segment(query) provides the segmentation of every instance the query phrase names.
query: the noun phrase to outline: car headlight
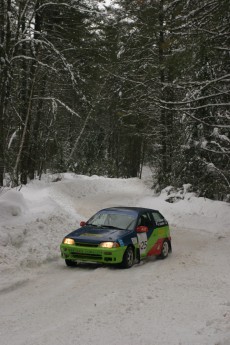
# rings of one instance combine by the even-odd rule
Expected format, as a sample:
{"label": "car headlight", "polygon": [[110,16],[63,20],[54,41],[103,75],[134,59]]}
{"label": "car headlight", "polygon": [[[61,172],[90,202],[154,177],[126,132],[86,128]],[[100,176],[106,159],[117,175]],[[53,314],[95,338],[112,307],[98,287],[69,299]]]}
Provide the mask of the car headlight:
{"label": "car headlight", "polygon": [[112,248],[115,248],[121,246],[116,242],[103,242],[99,244],[99,247],[104,248],[110,248],[108,249]]}
{"label": "car headlight", "polygon": [[69,238],[64,238],[62,243],[65,244],[74,245],[75,243],[75,241],[73,239]]}

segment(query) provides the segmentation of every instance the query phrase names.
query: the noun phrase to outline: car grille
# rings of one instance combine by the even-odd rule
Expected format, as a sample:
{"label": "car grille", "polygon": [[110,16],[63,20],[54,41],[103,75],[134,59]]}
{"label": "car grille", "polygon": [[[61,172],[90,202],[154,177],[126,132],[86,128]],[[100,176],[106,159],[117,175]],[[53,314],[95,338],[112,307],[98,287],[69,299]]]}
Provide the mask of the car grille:
{"label": "car grille", "polygon": [[98,244],[90,243],[75,242],[75,245],[81,247],[98,247]]}
{"label": "car grille", "polygon": [[72,252],[71,255],[72,256],[76,258],[77,259],[81,259],[96,260],[102,260],[102,255],[100,254],[84,253],[80,253]]}

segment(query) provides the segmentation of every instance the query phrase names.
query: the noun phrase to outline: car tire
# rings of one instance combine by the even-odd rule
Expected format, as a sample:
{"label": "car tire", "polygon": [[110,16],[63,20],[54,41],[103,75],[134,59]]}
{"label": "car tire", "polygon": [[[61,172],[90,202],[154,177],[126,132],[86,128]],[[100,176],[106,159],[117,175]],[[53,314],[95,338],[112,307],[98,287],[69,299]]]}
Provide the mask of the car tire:
{"label": "car tire", "polygon": [[168,258],[167,257],[169,253],[170,248],[169,246],[169,242],[166,240],[165,240],[162,245],[161,253],[159,257],[162,259]]}
{"label": "car tire", "polygon": [[66,259],[65,258],[65,262],[68,267],[75,267],[76,266],[76,262]]}
{"label": "car tire", "polygon": [[123,257],[122,266],[124,268],[131,268],[133,266],[134,262],[134,252],[132,247],[130,245],[126,250]]}

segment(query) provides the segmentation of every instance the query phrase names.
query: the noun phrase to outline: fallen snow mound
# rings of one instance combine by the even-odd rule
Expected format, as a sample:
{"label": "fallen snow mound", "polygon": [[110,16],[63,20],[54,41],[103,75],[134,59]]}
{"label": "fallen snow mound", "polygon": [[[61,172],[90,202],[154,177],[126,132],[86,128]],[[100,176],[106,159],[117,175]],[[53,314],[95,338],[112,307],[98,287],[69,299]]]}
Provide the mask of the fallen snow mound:
{"label": "fallen snow mound", "polygon": [[1,221],[5,219],[6,220],[8,220],[11,216],[15,217],[17,216],[21,216],[27,209],[26,201],[25,200],[22,193],[18,191],[14,190],[9,190],[4,193],[0,195],[0,207]]}

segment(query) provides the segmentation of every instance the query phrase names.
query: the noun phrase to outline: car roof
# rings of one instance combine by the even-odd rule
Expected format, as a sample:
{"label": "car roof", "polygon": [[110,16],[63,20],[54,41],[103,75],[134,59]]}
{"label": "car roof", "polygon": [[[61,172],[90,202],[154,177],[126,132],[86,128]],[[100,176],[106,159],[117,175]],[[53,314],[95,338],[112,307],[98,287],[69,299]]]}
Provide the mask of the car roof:
{"label": "car roof", "polygon": [[142,213],[146,211],[154,211],[159,212],[158,210],[150,209],[151,208],[135,207],[119,206],[115,206],[117,207],[112,207],[103,209],[100,211],[111,211],[109,210],[114,211],[123,212],[127,211],[132,212],[132,211],[136,213]]}

